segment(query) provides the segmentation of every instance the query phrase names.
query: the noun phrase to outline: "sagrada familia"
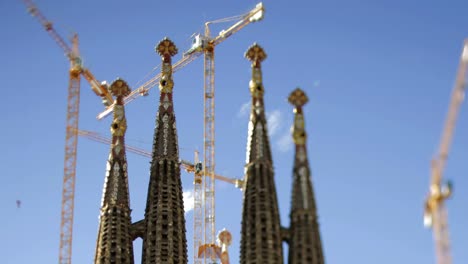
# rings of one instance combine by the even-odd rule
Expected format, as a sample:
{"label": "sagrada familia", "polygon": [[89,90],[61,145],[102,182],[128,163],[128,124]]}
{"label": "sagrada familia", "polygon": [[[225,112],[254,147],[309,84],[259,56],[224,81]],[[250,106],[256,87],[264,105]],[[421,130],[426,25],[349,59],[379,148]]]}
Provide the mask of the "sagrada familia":
{"label": "sagrada familia", "polygon": [[[133,241],[137,238],[143,239],[142,264],[188,264],[187,243],[176,124],[173,100],[173,83],[171,58],[179,52],[173,42],[165,37],[155,48],[162,59],[162,76],[159,85],[160,94],[154,134],[148,191],[144,219],[133,222],[131,216],[125,144],[125,134],[127,127],[123,99],[131,90],[124,80],[118,79],[111,84],[110,90],[116,100],[111,127],[112,141],[107,167],[101,206],[99,228],[95,256],[95,264],[134,264]],[[288,264],[324,264],[324,256],[317,218],[317,208],[311,181],[311,174],[307,154],[303,107],[308,101],[306,94],[300,89],[293,90],[288,99],[294,108],[294,122],[292,130],[292,136],[295,146],[294,166],[292,170],[293,181],[289,228],[281,226],[274,176],[273,164],[267,129],[267,122],[263,97],[264,93],[261,66],[267,55],[259,45],[255,44],[248,49],[245,55],[252,64],[252,76],[249,84],[252,100],[248,134],[246,171],[243,189],[244,191],[241,230],[240,264],[283,264],[283,242],[288,243]]]}

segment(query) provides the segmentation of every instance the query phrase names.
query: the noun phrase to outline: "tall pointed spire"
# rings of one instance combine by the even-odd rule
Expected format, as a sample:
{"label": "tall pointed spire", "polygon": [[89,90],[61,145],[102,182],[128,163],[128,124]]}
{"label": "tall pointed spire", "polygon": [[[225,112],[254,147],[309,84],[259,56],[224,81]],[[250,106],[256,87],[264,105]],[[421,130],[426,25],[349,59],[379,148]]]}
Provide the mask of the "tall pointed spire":
{"label": "tall pointed spire", "polygon": [[259,45],[255,44],[248,49],[245,55],[252,63],[252,78],[249,84],[250,91],[252,96],[252,107],[250,116],[248,136],[246,167],[246,176],[244,190],[242,221],[240,260],[240,264],[279,264],[283,263],[282,241],[281,233],[279,212],[274,177],[274,173],[270,148],[267,130],[267,123],[265,115],[263,98],[264,90],[262,80],[261,63],[266,57],[266,53]]}
{"label": "tall pointed spire", "polygon": [[142,264],[148,264],[164,263],[183,264],[188,263],[187,252],[187,245],[182,188],[180,174],[177,131],[173,103],[173,86],[171,57],[177,54],[178,50],[172,41],[166,38],[156,46],[156,51],[162,58],[162,76],[159,83],[160,97],[158,112],[156,118],[156,125],[154,135],[150,176],[145,217],[145,232],[143,238],[143,247]]}
{"label": "tall pointed spire", "polygon": [[111,92],[116,98],[116,104],[114,109],[113,120],[111,125],[112,141],[111,149],[107,164],[107,168],[102,200],[99,229],[95,257],[95,263],[104,264],[110,263],[123,264],[130,264],[134,263],[133,250],[133,241],[130,234],[131,224],[128,178],[124,138],[127,126],[126,121],[123,103],[123,98],[131,92],[125,81],[118,79],[110,85]]}
{"label": "tall pointed spire", "polygon": [[294,107],[294,124],[292,130],[292,135],[295,146],[295,154],[293,174],[293,183],[291,207],[290,218],[290,231],[288,262],[290,264],[324,264],[324,258],[317,216],[317,209],[311,181],[311,174],[307,156],[306,145],[307,136],[305,131],[304,118],[302,108],[308,101],[306,94],[298,88],[290,94],[288,100]]}

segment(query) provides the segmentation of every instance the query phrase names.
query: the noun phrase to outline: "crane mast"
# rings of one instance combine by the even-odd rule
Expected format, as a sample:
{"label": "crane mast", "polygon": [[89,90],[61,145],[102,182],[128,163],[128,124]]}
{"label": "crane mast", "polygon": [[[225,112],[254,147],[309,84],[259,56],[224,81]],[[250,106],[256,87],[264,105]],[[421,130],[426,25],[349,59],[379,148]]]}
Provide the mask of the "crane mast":
{"label": "crane mast", "polygon": [[[209,263],[216,263],[217,256],[215,248],[215,154],[215,67],[214,63],[215,59],[215,46],[250,23],[263,19],[264,10],[263,4],[259,3],[253,10],[244,15],[232,18],[240,20],[226,30],[222,30],[217,37],[211,38],[209,25],[218,22],[225,22],[229,19],[223,19],[205,23],[205,32],[204,36],[198,36],[200,40],[199,44],[204,52],[204,149],[203,170],[206,176],[203,182],[203,195],[200,186],[198,186],[195,180],[194,199],[203,199],[201,203],[204,207],[204,222],[200,221],[201,213],[194,211],[194,264]],[[199,210],[202,208],[198,207],[193,210]],[[204,235],[199,232],[204,230]],[[194,46],[195,50],[200,46]],[[197,205],[201,202],[196,201]],[[200,226],[201,223],[204,227]]]}
{"label": "crane mast", "polygon": [[[66,130],[65,143],[64,168],[62,195],[61,222],[60,231],[59,260],[60,264],[71,264],[72,250],[73,221],[74,211],[74,203],[76,171],[77,145],[78,137],[77,132],[79,118],[80,84],[80,76],[77,70],[76,60],[72,60],[71,64],[67,104]],[[78,39],[76,34],[73,38],[73,46],[74,54],[78,54]]]}
{"label": "crane mast", "polygon": [[[204,151],[203,168],[206,174],[204,181],[204,194],[203,198],[205,225],[204,232],[204,244],[211,245],[215,245],[215,184],[214,180],[215,160],[215,129],[214,125],[215,117],[215,106],[214,63],[214,45],[210,44],[205,48],[204,61]],[[211,260],[211,264],[217,258],[213,251],[207,255]]]}
{"label": "crane mast", "polygon": [[466,84],[466,75],[468,60],[468,39],[465,40],[454,87],[452,91],[450,104],[439,146],[438,151],[432,161],[431,166],[431,180],[429,193],[425,203],[424,222],[427,227],[432,227],[435,246],[437,264],[451,264],[452,262],[450,251],[450,244],[447,215],[447,210],[445,206],[445,200],[451,196],[452,192],[450,182],[446,183],[442,183],[442,178],[454,134],[455,127],[461,104],[463,102]]}
{"label": "crane mast", "polygon": [[80,94],[80,80],[81,74],[89,82],[93,91],[102,98],[104,105],[113,104],[113,99],[107,89],[106,84],[100,84],[89,70],[83,67],[78,48],[78,37],[75,33],[72,39],[72,47],[70,47],[54,28],[52,23],[45,17],[31,0],[22,0],[31,15],[35,17],[53,39],[65,53],[70,62],[69,81],[67,103],[66,128],[65,135],[64,171],[63,180],[62,197],[61,220],[60,231],[59,264],[70,264],[72,257],[72,245],[73,229],[75,188],[78,130]]}

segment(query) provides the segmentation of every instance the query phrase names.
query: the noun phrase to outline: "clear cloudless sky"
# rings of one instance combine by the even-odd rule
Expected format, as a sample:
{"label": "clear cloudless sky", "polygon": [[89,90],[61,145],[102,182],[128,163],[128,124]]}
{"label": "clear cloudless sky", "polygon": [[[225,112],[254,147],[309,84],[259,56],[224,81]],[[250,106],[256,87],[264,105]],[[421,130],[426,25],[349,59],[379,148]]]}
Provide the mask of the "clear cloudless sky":
{"label": "clear cloudless sky", "polygon": [[[435,263],[432,232],[422,227],[423,202],[428,190],[430,160],[437,147],[458,65],[464,37],[468,37],[468,2],[464,0],[440,1],[355,1],[273,1],[264,1],[266,11],[264,21],[249,25],[216,47],[216,172],[229,177],[242,177],[246,152],[249,92],[250,64],[242,55],[254,41],[263,46],[269,57],[263,63],[266,106],[282,226],[289,226],[293,154],[290,132],[293,112],[286,98],[294,88],[301,87],[311,99],[305,108],[309,158],[319,215],[320,227],[327,264],[345,264]],[[66,108],[69,64],[60,49],[18,0],[0,0],[0,73],[2,101],[0,105],[0,199],[1,217],[0,262],[6,264],[39,263],[57,263],[58,258]],[[39,8],[67,41],[74,31],[79,34],[81,55],[85,64],[99,80],[112,81],[118,77],[125,79],[134,89],[161,60],[154,52],[155,45],[167,35],[180,48],[174,62],[190,47],[191,35],[202,30],[204,22],[240,14],[251,9],[258,3],[252,0],[234,1],[201,0],[197,1],[102,1],[36,0]],[[73,263],[93,263],[98,226],[98,217],[109,147],[80,137],[78,149],[73,247]],[[465,263],[468,259],[468,216],[466,204],[468,199],[468,107],[465,103],[461,110],[445,177],[454,180],[454,196],[447,204],[454,263]],[[181,158],[191,160],[195,149],[202,151],[203,127],[203,58],[198,59],[174,74],[174,95]],[[128,123],[127,144],[151,150],[159,92],[155,87],[148,97],[137,99],[126,107]],[[227,183],[216,182],[216,229],[228,228],[235,237],[230,248],[231,263],[239,263],[242,192]],[[149,176],[149,159],[128,152],[132,219],[137,221],[143,218]],[[110,118],[99,122],[94,118],[103,106],[83,79],[81,89],[80,128],[109,136]],[[186,216],[189,259],[192,264],[193,213],[189,211]],[[192,176],[183,172],[183,191],[193,191]],[[135,263],[141,260],[141,239],[134,243]],[[212,25],[213,34],[228,27],[230,23]],[[16,207],[16,199],[23,201],[20,209]]]}

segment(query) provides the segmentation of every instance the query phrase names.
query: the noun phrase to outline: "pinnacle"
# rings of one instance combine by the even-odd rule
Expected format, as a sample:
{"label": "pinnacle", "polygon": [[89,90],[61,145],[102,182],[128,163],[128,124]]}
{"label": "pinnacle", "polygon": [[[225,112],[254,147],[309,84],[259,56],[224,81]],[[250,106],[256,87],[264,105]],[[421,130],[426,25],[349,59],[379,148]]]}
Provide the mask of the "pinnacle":
{"label": "pinnacle", "polygon": [[124,96],[124,97],[130,94],[130,89],[127,83],[123,80],[119,78],[118,78],[111,84],[109,89],[113,96],[119,97],[120,96]]}
{"label": "pinnacle", "polygon": [[245,54],[245,57],[252,62],[257,63],[264,61],[267,57],[267,55],[264,51],[262,47],[256,43],[254,43],[247,51]]}
{"label": "pinnacle", "polygon": [[307,103],[308,102],[308,98],[304,91],[299,88],[297,88],[292,92],[288,98],[288,101],[293,105],[296,107],[301,107]]}
{"label": "pinnacle", "polygon": [[174,43],[168,38],[166,37],[161,41],[160,41],[156,47],[156,52],[161,56],[171,56],[171,57],[177,54],[178,52],[178,50]]}

